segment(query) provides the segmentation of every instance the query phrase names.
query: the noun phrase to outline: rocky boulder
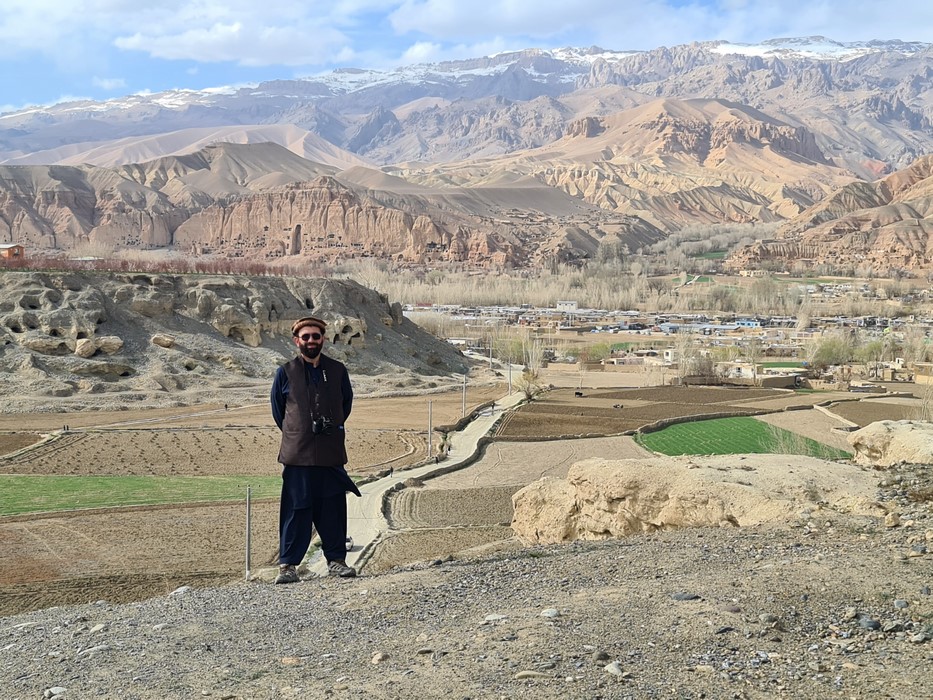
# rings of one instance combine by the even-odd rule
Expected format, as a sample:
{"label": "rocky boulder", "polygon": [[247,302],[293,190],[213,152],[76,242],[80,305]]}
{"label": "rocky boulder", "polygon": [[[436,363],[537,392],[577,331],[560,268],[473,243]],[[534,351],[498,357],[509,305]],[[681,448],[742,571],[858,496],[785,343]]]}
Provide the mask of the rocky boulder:
{"label": "rocky boulder", "polygon": [[933,463],[933,422],[904,420],[896,421],[887,420],[873,423],[849,435],[848,440],[855,453],[855,461],[860,464],[872,466],[876,468],[886,468],[900,463],[927,464]]}
{"label": "rocky boulder", "polygon": [[74,353],[78,356],[84,358],[91,358],[97,351],[96,343],[92,340],[87,338],[83,338],[76,341]]}
{"label": "rocky boulder", "polygon": [[152,344],[165,348],[172,348],[175,344],[176,340],[175,337],[169,334],[161,333],[157,333],[152,336],[151,340]]}
{"label": "rocky boulder", "polygon": [[870,472],[850,465],[791,455],[781,456],[747,455],[718,457],[658,458],[617,460],[589,459],[572,466],[566,479],[547,477],[528,485],[513,495],[512,529],[521,540],[528,544],[610,539],[640,533],[688,527],[744,526],[785,520],[823,508],[882,517],[885,511],[872,500],[876,483]]}
{"label": "rocky boulder", "polygon": [[120,351],[124,345],[124,341],[119,336],[101,336],[97,338],[97,346],[100,352],[107,354],[113,354]]}
{"label": "rocky boulder", "polygon": [[117,336],[88,337],[78,338],[75,342],[74,354],[79,357],[87,359],[102,353],[109,355],[119,352],[123,347],[124,343],[123,339]]}

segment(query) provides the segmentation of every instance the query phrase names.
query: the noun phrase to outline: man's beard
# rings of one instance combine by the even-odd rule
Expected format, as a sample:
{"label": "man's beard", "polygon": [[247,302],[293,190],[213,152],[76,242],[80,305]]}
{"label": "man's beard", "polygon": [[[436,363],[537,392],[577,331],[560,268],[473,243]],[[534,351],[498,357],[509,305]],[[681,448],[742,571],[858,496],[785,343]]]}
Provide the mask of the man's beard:
{"label": "man's beard", "polygon": [[299,348],[301,354],[306,358],[310,360],[313,360],[319,356],[321,352],[322,347],[319,345],[301,345]]}

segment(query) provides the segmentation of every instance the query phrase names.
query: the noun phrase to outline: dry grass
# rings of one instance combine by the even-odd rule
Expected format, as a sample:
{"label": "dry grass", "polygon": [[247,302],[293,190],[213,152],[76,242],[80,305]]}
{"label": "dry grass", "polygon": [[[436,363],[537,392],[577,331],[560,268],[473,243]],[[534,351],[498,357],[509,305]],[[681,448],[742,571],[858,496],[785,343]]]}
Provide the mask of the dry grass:
{"label": "dry grass", "polygon": [[908,500],[917,503],[924,503],[933,502],[933,486],[924,487],[908,491],[907,496]]}
{"label": "dry grass", "polygon": [[770,451],[776,454],[800,455],[810,453],[809,447],[805,437],[801,435],[783,429],[773,425],[767,426],[771,441]]}

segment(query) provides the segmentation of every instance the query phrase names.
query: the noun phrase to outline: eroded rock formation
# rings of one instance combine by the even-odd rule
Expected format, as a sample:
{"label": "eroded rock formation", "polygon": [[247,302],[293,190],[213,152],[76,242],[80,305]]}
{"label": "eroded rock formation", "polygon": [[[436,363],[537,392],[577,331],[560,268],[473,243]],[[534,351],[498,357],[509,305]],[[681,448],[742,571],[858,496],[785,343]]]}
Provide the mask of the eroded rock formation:
{"label": "eroded rock formation", "polygon": [[263,387],[280,364],[295,355],[289,327],[296,318],[313,313],[328,321],[328,353],[347,363],[357,380],[366,385],[365,377],[385,376],[384,391],[436,381],[465,370],[465,362],[458,351],[422,331],[402,315],[400,306],[351,281],[314,278],[262,278],[186,275],[6,272],[0,279],[0,396],[8,398],[21,396],[90,398],[131,393],[165,398],[164,403],[187,403],[229,388]]}
{"label": "eroded rock formation", "polygon": [[810,266],[827,264],[864,273],[886,274],[901,271],[930,270],[933,266],[933,156],[925,156],[904,169],[872,183],[857,182],[849,184],[790,220],[779,230],[775,239],[759,241],[737,251],[724,263],[731,269],[755,268],[767,263],[791,267],[795,262]]}
{"label": "eroded rock formation", "polygon": [[884,511],[873,501],[874,479],[858,467],[792,455],[793,464],[783,464],[773,456],[748,455],[721,457],[661,458],[614,460],[588,459],[571,466],[566,480],[547,477],[524,487],[513,496],[513,530],[525,543],[549,543],[616,538],[639,533],[687,527],[743,526],[790,519],[802,510],[817,508],[821,503],[840,510],[884,517]]}
{"label": "eroded rock formation", "polygon": [[933,423],[922,421],[903,420],[895,421],[888,420],[872,423],[851,434],[847,438],[855,453],[855,462],[879,468],[887,468],[901,463],[916,464],[933,464]]}

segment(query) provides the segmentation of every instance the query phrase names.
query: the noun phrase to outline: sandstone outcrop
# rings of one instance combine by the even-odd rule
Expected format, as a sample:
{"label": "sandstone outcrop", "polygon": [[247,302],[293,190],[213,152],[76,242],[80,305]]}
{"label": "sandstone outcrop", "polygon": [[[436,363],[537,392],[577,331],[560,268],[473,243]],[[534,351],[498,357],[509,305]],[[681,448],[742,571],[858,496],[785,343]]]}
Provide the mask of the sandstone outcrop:
{"label": "sandstone outcrop", "polygon": [[[524,251],[507,242],[491,225],[474,215],[398,193],[381,199],[371,192],[335,178],[336,169],[307,161],[275,144],[236,145],[227,143],[210,146],[187,156],[167,157],[114,169],[91,166],[0,166],[0,241],[17,241],[33,253],[44,250],[71,250],[84,246],[107,250],[168,248],[189,254],[271,258],[286,256],[333,262],[365,256],[414,263],[437,260],[486,266],[492,262],[504,266],[524,263]],[[152,316],[165,313],[165,298],[132,296],[139,313]],[[493,249],[501,255],[483,256],[484,248]]]}
{"label": "sandstone outcrop", "polygon": [[458,380],[468,365],[459,351],[421,330],[402,315],[400,305],[352,281],[316,278],[80,273],[30,273],[9,271],[0,276],[0,394],[7,410],[14,411],[30,396],[69,398],[77,405],[118,404],[125,395],[169,405],[199,401],[224,394],[224,401],[236,401],[238,394],[264,397],[275,369],[295,354],[290,328],[292,321],[312,312],[328,321],[328,354],[346,363],[360,392],[389,391]]}
{"label": "sandstone outcrop", "polygon": [[640,533],[688,527],[743,526],[788,519],[821,506],[880,517],[885,513],[873,500],[875,482],[870,473],[853,466],[791,455],[786,465],[770,458],[747,455],[724,457],[660,458],[616,460],[588,459],[573,465],[566,480],[547,477],[525,487],[513,495],[513,531],[525,543],[550,543],[617,538]]}
{"label": "sandstone outcrop", "polygon": [[765,263],[780,263],[788,267],[798,262],[807,266],[830,265],[841,272],[887,274],[898,272],[933,269],[933,248],[930,244],[933,233],[933,156],[925,156],[904,169],[872,183],[851,183],[804,211],[783,225],[773,240],[759,241],[735,252],[724,264],[731,269],[756,268]]}
{"label": "sandstone outcrop", "polygon": [[837,188],[854,180],[852,173],[834,167],[824,155],[811,131],[769,116],[745,105],[719,100],[692,100],[660,99],[603,117],[588,117],[575,123],[564,137],[548,145],[500,159],[483,159],[481,166],[465,163],[398,168],[398,174],[427,186],[440,186],[445,182],[509,181],[521,173],[572,200],[585,202],[617,218],[585,220],[555,219],[538,249],[561,248],[594,254],[593,246],[562,245],[561,238],[572,226],[600,242],[608,230],[617,231],[630,250],[653,244],[668,232],[696,224],[778,222],[795,216]]}
{"label": "sandstone outcrop", "polygon": [[880,421],[872,423],[849,435],[847,439],[854,451],[856,463],[872,466],[876,468],[887,468],[901,463],[916,464],[933,464],[933,423],[923,421],[901,420],[899,421]]}
{"label": "sandstone outcrop", "polygon": [[[195,257],[218,255],[233,258],[338,264],[350,259],[379,259],[405,265],[466,265],[479,268],[545,267],[559,262],[574,263],[595,257],[604,243],[633,251],[659,242],[669,232],[694,224],[773,222],[792,217],[852,176],[827,162],[809,130],[769,117],[744,105],[716,100],[656,100],[606,117],[586,117],[562,139],[559,133],[522,154],[470,163],[398,165],[389,173],[359,165],[342,172],[305,160],[275,144],[218,144],[194,153],[108,169],[91,166],[0,166],[0,240],[17,240],[33,250],[72,250],[86,245],[106,250],[163,248]],[[166,299],[155,294],[130,300],[141,314],[165,314]],[[236,318],[216,322],[239,330],[246,342],[258,343],[256,336]],[[543,105],[559,113],[550,100]]]}
{"label": "sandstone outcrop", "polygon": [[[478,239],[484,247],[502,248],[491,231],[470,230],[479,222],[436,212],[427,213],[423,202],[418,209],[389,206],[370,196],[361,196],[334,178],[322,177],[312,182],[296,184],[240,198],[231,203],[215,204],[195,214],[176,229],[174,245],[179,248],[200,253],[217,253],[234,257],[258,255],[265,257],[297,256],[333,262],[360,257],[383,257],[399,262],[423,262],[426,254],[451,262],[485,263],[489,261],[472,241]],[[520,256],[509,251],[500,264],[518,264]]]}

